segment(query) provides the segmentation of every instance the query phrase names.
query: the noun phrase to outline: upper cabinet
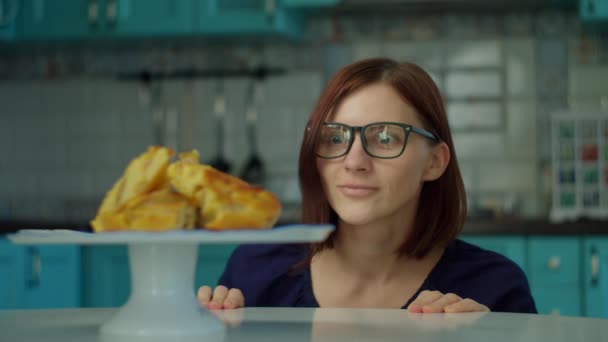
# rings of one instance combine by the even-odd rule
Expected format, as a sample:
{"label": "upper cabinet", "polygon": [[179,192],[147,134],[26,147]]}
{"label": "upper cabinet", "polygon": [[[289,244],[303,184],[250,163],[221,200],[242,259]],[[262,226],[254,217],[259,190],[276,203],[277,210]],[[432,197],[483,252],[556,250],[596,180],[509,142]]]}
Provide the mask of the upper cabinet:
{"label": "upper cabinet", "polygon": [[296,12],[286,10],[279,1],[267,0],[251,0],[247,1],[239,0],[217,0],[211,1],[200,2],[197,32],[207,36],[224,35],[279,35],[297,37],[302,33],[302,18]]}
{"label": "upper cabinet", "polygon": [[142,37],[149,36],[157,37],[183,35],[193,33],[193,27],[195,18],[195,14],[192,10],[193,4],[192,0],[183,0],[179,1],[171,0],[105,0],[106,26],[109,34],[115,36],[123,36],[127,37],[134,36]]}
{"label": "upper cabinet", "polygon": [[100,8],[98,2],[83,0],[64,0],[59,2],[51,0],[23,0],[23,16],[21,33],[20,38],[26,40],[71,39],[83,38],[95,32],[99,29],[98,20]]}
{"label": "upper cabinet", "polygon": [[18,21],[22,11],[21,4],[21,0],[0,0],[0,41],[10,41],[16,38],[17,26]]}
{"label": "upper cabinet", "polygon": [[337,5],[341,0],[282,0],[281,3],[285,8],[296,9],[317,9]]}
{"label": "upper cabinet", "polygon": [[579,12],[580,16],[583,21],[598,22],[604,22],[608,21],[608,0],[579,0]]}
{"label": "upper cabinet", "polygon": [[[191,36],[202,37],[261,36],[300,37],[303,31],[303,21],[312,10],[324,8],[337,4],[337,0],[189,0],[0,0],[0,20],[0,34],[9,35],[3,31],[10,32],[20,40],[29,41],[42,41],[129,38],[186,37]],[[15,6],[21,7],[21,14],[17,25],[12,25],[10,30],[4,29],[2,17],[13,18],[12,11],[6,10]]]}
{"label": "upper cabinet", "polygon": [[64,0],[60,2],[52,0],[23,0],[24,9],[21,39],[26,40],[61,40],[124,37],[135,37],[179,35],[192,33],[193,23],[192,4],[191,0],[174,1],[170,0]]}

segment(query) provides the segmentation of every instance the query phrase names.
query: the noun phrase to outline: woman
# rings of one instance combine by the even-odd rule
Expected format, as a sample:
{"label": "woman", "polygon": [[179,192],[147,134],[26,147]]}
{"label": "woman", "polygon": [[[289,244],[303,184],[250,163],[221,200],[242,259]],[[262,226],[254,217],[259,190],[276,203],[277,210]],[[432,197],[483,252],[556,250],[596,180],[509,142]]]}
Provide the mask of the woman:
{"label": "woman", "polygon": [[466,216],[466,197],[440,92],[428,74],[416,65],[377,58],[357,62],[341,69],[325,90],[311,115],[301,147],[299,173],[302,195],[303,223],[334,223],[337,229],[325,242],[311,245],[252,245],[240,247],[233,253],[217,288],[201,287],[198,292],[199,304],[212,309],[252,306],[357,307],[401,308],[424,313],[484,311],[537,312],[525,275],[517,265],[500,255],[457,240]]}

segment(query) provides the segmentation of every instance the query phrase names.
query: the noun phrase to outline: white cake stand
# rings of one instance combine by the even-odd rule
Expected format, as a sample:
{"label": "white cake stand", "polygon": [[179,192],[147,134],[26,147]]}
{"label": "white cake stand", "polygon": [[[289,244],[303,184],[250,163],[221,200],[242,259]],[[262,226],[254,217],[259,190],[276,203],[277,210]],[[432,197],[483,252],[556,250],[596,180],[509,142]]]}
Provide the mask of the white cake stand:
{"label": "white cake stand", "polygon": [[21,230],[7,237],[15,244],[77,244],[88,245],[111,244],[128,244],[132,286],[129,299],[109,321],[102,325],[100,331],[103,339],[108,340],[157,337],[168,337],[182,339],[205,337],[205,341],[222,339],[225,332],[224,324],[212,314],[198,305],[192,286],[194,279],[199,244],[240,243],[297,243],[323,241],[335,227],[331,225],[288,225],[266,230],[247,230],[213,231],[204,230],[172,231],[159,233],[126,231],[107,233],[90,233],[67,230]]}

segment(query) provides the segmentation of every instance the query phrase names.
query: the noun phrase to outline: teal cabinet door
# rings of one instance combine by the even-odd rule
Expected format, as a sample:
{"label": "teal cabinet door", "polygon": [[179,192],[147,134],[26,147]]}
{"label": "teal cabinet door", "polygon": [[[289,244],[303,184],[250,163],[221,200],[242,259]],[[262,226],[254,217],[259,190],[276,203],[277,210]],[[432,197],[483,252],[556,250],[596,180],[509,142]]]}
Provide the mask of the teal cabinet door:
{"label": "teal cabinet door", "polygon": [[131,288],[130,274],[128,254],[128,250],[126,246],[88,246],[83,248],[82,276],[83,307],[115,307],[122,306],[127,300],[129,296]]}
{"label": "teal cabinet door", "polygon": [[37,41],[48,40],[55,40],[59,39],[64,40],[81,39],[97,33],[100,29],[101,1],[93,0],[64,0],[60,1],[52,0],[23,0],[23,19],[20,39]]}
{"label": "teal cabinet door", "polygon": [[492,235],[494,236],[474,235],[461,235],[460,239],[478,246],[485,249],[498,253],[510,259],[520,266],[524,272],[527,272],[526,257],[526,239],[522,236],[500,236]]}
{"label": "teal cabinet door", "polygon": [[533,295],[540,314],[556,314],[572,316],[582,316],[581,260],[581,240],[577,237],[557,237],[531,236],[528,241],[529,259],[529,271],[528,275]]}
{"label": "teal cabinet door", "polygon": [[25,252],[23,247],[15,245],[5,239],[0,238],[0,309],[15,309],[23,307],[26,276],[25,275],[26,264],[25,263]]}
{"label": "teal cabinet door", "polygon": [[[263,0],[212,0],[199,3],[199,14],[195,32],[211,36],[279,36],[298,39],[303,34],[303,18],[298,12],[289,10],[281,6],[281,1],[270,2]],[[267,5],[274,4],[274,6]]]}
{"label": "teal cabinet door", "polygon": [[27,267],[25,282],[24,308],[68,308],[79,307],[81,298],[80,291],[80,247],[71,245],[60,246],[56,245],[47,245],[43,246],[25,246],[25,258]]}
{"label": "teal cabinet door", "polygon": [[337,5],[341,0],[282,0],[281,3],[285,8],[296,9],[319,9],[326,8]]}
{"label": "teal cabinet door", "polygon": [[583,22],[594,22],[603,23],[608,20],[608,1],[604,0],[579,0],[579,13],[580,17]]}
{"label": "teal cabinet door", "polygon": [[[106,21],[107,34],[114,37],[143,37],[150,36],[157,37],[177,35],[185,35],[193,33],[196,13],[193,9],[194,5],[192,0],[106,0],[105,22]],[[201,1],[202,4],[207,1]]]}
{"label": "teal cabinet door", "polygon": [[583,245],[584,252],[583,275],[583,290],[585,315],[591,317],[608,318],[608,237],[585,237]]}
{"label": "teal cabinet door", "polygon": [[203,285],[208,285],[212,287],[216,286],[218,281],[224,270],[226,264],[230,256],[237,245],[229,244],[231,245],[201,245],[199,248],[194,288],[197,289]]}
{"label": "teal cabinet door", "polygon": [[[127,246],[89,246],[83,248],[82,265],[82,287],[83,307],[115,307],[122,306],[128,299],[131,289],[131,284],[128,251]],[[199,248],[196,272],[193,287],[193,293],[202,285],[215,286],[224,269],[226,263],[236,245],[201,245]]]}
{"label": "teal cabinet door", "polygon": [[0,296],[0,308],[9,309],[54,308],[80,307],[80,249],[76,246],[33,246],[15,245],[7,240],[0,239]]}
{"label": "teal cabinet door", "polygon": [[17,32],[18,22],[21,18],[22,12],[21,0],[0,0],[0,41],[10,41],[14,40],[17,36]]}
{"label": "teal cabinet door", "polygon": [[193,32],[194,18],[196,13],[193,9],[193,0],[64,0],[60,1],[50,0],[24,0],[23,39],[39,41],[44,40],[54,40],[87,39],[135,37],[139,38],[189,34]]}

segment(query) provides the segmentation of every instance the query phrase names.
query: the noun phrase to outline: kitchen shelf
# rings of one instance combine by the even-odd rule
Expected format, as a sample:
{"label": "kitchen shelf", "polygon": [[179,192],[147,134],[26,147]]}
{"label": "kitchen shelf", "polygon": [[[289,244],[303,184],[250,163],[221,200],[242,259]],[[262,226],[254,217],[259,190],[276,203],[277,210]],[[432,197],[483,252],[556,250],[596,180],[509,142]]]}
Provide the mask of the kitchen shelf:
{"label": "kitchen shelf", "polygon": [[557,222],[581,218],[600,219],[608,219],[608,116],[604,113],[589,114],[577,113],[560,113],[553,116],[552,121],[552,155],[553,177],[553,200],[550,219]]}

